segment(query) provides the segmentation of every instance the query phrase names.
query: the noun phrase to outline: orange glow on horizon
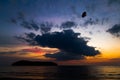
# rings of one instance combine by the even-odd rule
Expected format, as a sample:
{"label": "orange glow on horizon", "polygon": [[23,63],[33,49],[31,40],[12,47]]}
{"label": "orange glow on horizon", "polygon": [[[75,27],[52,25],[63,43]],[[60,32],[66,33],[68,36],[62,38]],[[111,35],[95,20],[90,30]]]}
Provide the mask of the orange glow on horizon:
{"label": "orange glow on horizon", "polygon": [[116,58],[120,58],[120,49],[114,48],[116,49],[104,50],[100,52],[102,52],[101,55],[102,58],[110,58],[108,59]]}
{"label": "orange glow on horizon", "polygon": [[[101,49],[101,54],[99,55],[97,55],[93,57],[86,57],[86,59],[82,60],[75,60],[65,61],[61,61],[57,62],[58,64],[63,65],[98,65],[103,64],[101,65],[110,64],[114,64],[114,63],[118,64],[120,60],[119,57],[120,59],[120,50],[119,45],[118,47],[114,47],[109,50],[110,49]],[[59,49],[55,48],[43,47],[36,46],[38,47],[23,46],[25,47],[19,47],[13,49],[16,51],[21,51],[19,50],[23,51],[21,55],[21,52],[17,52],[16,54],[10,54],[12,55],[6,54],[5,55],[5,56],[18,57],[25,59],[29,59],[32,60],[36,59],[36,60],[51,61],[55,61],[55,57],[54,59],[52,58],[45,57],[44,55],[48,53],[51,54],[55,54],[53,53],[59,52]],[[5,49],[7,53],[8,52],[12,49],[11,48],[7,49],[1,48],[5,51]]]}

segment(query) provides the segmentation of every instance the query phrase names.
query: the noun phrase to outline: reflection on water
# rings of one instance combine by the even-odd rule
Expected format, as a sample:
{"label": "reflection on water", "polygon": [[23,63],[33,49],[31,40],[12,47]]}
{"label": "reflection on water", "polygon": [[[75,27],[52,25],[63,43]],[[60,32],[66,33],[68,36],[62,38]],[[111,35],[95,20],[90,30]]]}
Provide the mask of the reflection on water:
{"label": "reflection on water", "polygon": [[41,67],[37,66],[35,67],[0,67],[0,80],[8,80],[12,79],[16,80],[20,80],[24,79],[29,80],[120,80],[120,67],[118,66],[95,66],[97,67],[89,66],[61,66],[57,67],[53,66],[55,67],[47,66],[47,67],[45,66]]}
{"label": "reflection on water", "polygon": [[92,75],[97,76],[100,78],[102,79],[100,80],[120,80],[120,67],[118,66],[102,66],[98,67],[94,67],[94,69],[92,66],[91,73],[97,73]]}

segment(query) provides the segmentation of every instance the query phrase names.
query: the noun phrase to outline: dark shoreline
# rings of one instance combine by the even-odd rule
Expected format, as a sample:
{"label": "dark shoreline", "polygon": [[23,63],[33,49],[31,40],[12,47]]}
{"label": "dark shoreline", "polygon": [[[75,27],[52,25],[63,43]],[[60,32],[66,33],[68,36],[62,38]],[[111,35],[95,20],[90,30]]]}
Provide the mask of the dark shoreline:
{"label": "dark shoreline", "polygon": [[22,60],[12,63],[12,66],[57,66],[57,64],[53,62],[47,62],[35,61]]}

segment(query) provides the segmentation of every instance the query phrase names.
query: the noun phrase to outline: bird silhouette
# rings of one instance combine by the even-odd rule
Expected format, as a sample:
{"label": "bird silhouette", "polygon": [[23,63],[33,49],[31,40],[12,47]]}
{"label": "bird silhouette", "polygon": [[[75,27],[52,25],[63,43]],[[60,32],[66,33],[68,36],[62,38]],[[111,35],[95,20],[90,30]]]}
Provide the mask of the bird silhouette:
{"label": "bird silhouette", "polygon": [[88,14],[84,11],[81,16],[82,16],[82,18],[86,17],[87,15]]}

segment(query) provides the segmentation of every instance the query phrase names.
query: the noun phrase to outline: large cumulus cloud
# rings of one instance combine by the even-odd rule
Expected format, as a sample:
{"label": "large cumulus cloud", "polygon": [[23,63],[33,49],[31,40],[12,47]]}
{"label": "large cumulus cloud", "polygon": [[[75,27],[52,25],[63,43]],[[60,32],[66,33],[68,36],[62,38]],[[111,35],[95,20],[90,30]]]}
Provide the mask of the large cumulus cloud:
{"label": "large cumulus cloud", "polygon": [[41,35],[37,35],[34,40],[38,43],[38,45],[45,47],[57,48],[61,51],[60,52],[52,54],[46,54],[45,56],[47,57],[56,58],[56,60],[74,60],[83,59],[85,55],[86,56],[94,56],[100,53],[98,50],[95,50],[95,47],[89,46],[87,44],[88,41],[85,40],[84,37],[77,37],[80,36],[80,33],[76,33],[72,30],[63,30],[62,32],[58,32],[48,33]]}

